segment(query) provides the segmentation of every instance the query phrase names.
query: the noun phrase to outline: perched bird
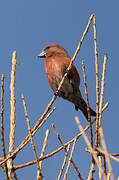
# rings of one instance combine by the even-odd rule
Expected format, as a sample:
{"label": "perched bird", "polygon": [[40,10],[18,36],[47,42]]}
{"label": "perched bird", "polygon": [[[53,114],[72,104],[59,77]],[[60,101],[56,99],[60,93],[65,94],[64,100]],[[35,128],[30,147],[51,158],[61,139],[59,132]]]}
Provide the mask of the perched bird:
{"label": "perched bird", "polygon": [[[65,74],[70,63],[71,59],[66,50],[61,46],[57,44],[48,44],[43,50],[37,57],[44,58],[45,58],[45,69],[49,84],[52,89],[54,93],[56,92],[60,82]],[[58,96],[63,98],[71,102],[75,105],[75,109],[78,111],[79,108],[83,113],[87,120],[88,120],[87,105],[83,98],[79,89],[80,82],[80,78],[78,72],[76,68],[73,63],[70,71],[68,73],[67,77],[66,77],[62,86],[58,94]],[[96,116],[96,114],[90,107],[90,112],[91,116]]]}

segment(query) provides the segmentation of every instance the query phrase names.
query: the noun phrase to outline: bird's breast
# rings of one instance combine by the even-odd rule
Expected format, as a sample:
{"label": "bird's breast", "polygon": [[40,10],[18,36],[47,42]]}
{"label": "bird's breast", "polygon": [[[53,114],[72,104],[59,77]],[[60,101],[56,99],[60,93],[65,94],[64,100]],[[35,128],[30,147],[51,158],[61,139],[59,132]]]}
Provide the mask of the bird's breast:
{"label": "bird's breast", "polygon": [[[45,63],[45,67],[46,73],[50,86],[54,92],[56,92],[60,82],[61,82],[61,81],[63,77],[65,72],[64,73],[64,68],[61,63],[56,63],[56,60],[55,62],[51,60],[51,61],[46,60]],[[60,91],[59,96],[64,97],[62,98],[67,98],[69,95],[70,94],[74,93],[73,92],[73,87],[70,80],[69,80],[67,76],[64,82]]]}

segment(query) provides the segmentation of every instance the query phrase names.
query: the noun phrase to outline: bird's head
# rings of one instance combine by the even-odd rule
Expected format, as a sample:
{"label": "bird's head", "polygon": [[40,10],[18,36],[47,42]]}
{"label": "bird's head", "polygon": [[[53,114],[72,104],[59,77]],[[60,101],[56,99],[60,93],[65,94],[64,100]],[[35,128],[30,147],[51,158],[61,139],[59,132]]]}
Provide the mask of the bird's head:
{"label": "bird's head", "polygon": [[69,56],[65,49],[61,46],[57,44],[50,44],[48,45],[44,48],[43,49],[41,53],[37,55],[38,58],[42,58],[54,56],[60,54],[61,55],[62,54],[69,57]]}

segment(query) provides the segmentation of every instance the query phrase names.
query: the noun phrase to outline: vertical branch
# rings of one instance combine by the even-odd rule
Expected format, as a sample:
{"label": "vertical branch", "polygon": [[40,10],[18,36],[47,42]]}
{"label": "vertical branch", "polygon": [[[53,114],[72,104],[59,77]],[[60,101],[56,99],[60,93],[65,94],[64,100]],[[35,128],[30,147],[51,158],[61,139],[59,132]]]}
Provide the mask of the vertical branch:
{"label": "vertical branch", "polygon": [[[95,148],[100,146],[99,130],[99,80],[98,65],[98,60],[97,45],[96,30],[96,18],[94,15],[93,21],[94,35],[94,39],[95,53],[95,61],[96,75],[96,137],[95,144]],[[100,156],[99,158],[100,168],[102,165],[102,161]],[[102,178],[102,176],[99,168],[99,179],[101,180]]]}
{"label": "vertical branch", "polygon": [[15,89],[14,91],[15,83],[15,78],[16,62],[16,51],[13,52],[12,64],[11,79],[11,83],[10,87],[11,93],[11,97],[10,101],[11,107],[10,124],[10,137],[9,148],[9,152],[13,152],[14,148],[15,136]]}
{"label": "vertical branch", "polygon": [[102,168],[103,167],[101,167],[96,154],[91,146],[91,145],[87,137],[84,132],[84,130],[81,125],[78,117],[75,117],[76,122],[81,132],[83,131],[83,135],[82,133],[84,139],[88,146],[92,155],[93,155],[93,157],[98,167],[101,174],[102,176],[103,174],[104,180],[106,180],[107,179],[105,174]]}
{"label": "vertical branch", "polygon": [[102,80],[101,89],[100,102],[99,113],[100,111],[99,118],[99,127],[101,127],[102,111],[103,104],[104,92],[105,79],[106,65],[106,64],[108,56],[109,55],[105,54],[104,57],[103,69],[102,76]]}
{"label": "vertical branch", "polygon": [[106,160],[105,156],[103,156],[104,166],[103,164],[104,168],[104,172],[107,176],[107,171],[106,164]]}
{"label": "vertical branch", "polygon": [[[5,76],[6,75],[2,74],[1,79],[1,141],[2,147],[3,157],[5,160],[6,156],[5,147],[4,132],[4,121],[3,117],[4,109],[4,80]],[[5,167],[6,179],[8,179],[8,174],[7,165],[5,162]]]}
{"label": "vertical branch", "polygon": [[82,61],[82,63],[83,74],[85,89],[85,93],[87,105],[88,119],[89,123],[90,135],[90,140],[92,148],[93,148],[93,136],[92,127],[91,120],[90,109],[88,95],[87,84],[86,79],[85,66],[84,61]]}
{"label": "vertical branch", "polygon": [[15,180],[18,180],[17,176],[14,170],[13,172],[13,176]]}
{"label": "vertical branch", "polygon": [[95,61],[96,75],[96,138],[95,147],[98,147],[99,139],[98,141],[99,135],[99,131],[98,133],[99,125],[99,82],[98,67],[98,59],[97,46],[96,31],[96,18],[94,15],[93,21],[94,35],[94,39],[95,53]]}
{"label": "vertical branch", "polygon": [[[85,91],[87,105],[88,119],[89,123],[90,137],[91,146],[93,149],[93,135],[92,126],[91,119],[90,110],[88,96],[87,85],[86,80],[85,65],[83,60],[82,62],[83,76],[84,77]],[[89,179],[93,178],[93,174],[95,171],[94,170],[95,166],[95,162],[93,156],[92,157],[92,162],[91,167],[88,178]]]}
{"label": "vertical branch", "polygon": [[[83,75],[85,87],[85,93],[87,105],[88,118],[89,124],[90,136],[90,140],[91,146],[93,149],[93,136],[92,125],[91,120],[90,109],[88,95],[87,84],[86,80],[85,65],[83,60],[82,63]],[[95,171],[94,170],[95,166],[95,162],[93,156],[92,157],[92,161],[90,171],[88,177],[88,179],[92,179],[93,178],[93,174]]]}
{"label": "vertical branch", "polygon": [[92,161],[90,169],[89,174],[87,178],[87,180],[92,180],[93,179],[93,175],[95,171],[95,161]]}
{"label": "vertical branch", "polygon": [[[28,127],[29,134],[31,142],[32,148],[34,153],[35,159],[36,157],[38,172],[40,170],[39,165],[39,163],[36,151],[35,145],[32,137],[32,133],[30,125],[30,122],[28,116],[27,109],[24,97],[23,93],[22,95],[22,99],[24,107],[25,114]],[[37,175],[37,180],[41,180],[40,179]]]}
{"label": "vertical branch", "polygon": [[4,135],[4,127],[3,120],[4,106],[4,78],[5,78],[4,74],[2,74],[1,81],[1,141],[3,154],[4,159],[6,157],[5,148]]}
{"label": "vertical branch", "polygon": [[111,164],[110,159],[108,154],[106,145],[103,132],[102,128],[98,129],[100,130],[100,135],[101,137],[103,150],[104,150],[107,163],[109,172],[108,174],[110,174],[111,178],[111,180],[114,180],[114,177]]}
{"label": "vertical branch", "polygon": [[[64,161],[63,163],[59,174],[57,180],[60,180],[62,174],[67,160],[67,154],[65,152],[65,156]],[[67,152],[69,153],[71,144],[69,144],[67,148]]]}
{"label": "vertical branch", "polygon": [[75,149],[75,147],[77,140],[77,136],[74,140],[73,146],[72,147],[71,152],[68,163],[64,176],[63,180],[66,180],[69,169],[71,161],[72,156]]}
{"label": "vertical branch", "polygon": [[[11,97],[10,101],[11,107],[10,124],[10,133],[9,148],[9,154],[8,156],[10,156],[10,154],[14,151],[15,135],[15,89],[14,91],[15,83],[15,78],[16,62],[16,51],[13,52],[12,60],[12,64],[11,77],[11,82],[10,87],[11,93]],[[7,163],[8,171],[8,175],[10,179],[11,180],[13,179],[12,176],[13,163],[12,159],[13,158],[9,159]]]}
{"label": "vertical branch", "polygon": [[[68,153],[66,148],[63,143],[60,137],[60,136],[57,131],[54,124],[52,124],[52,127],[55,132],[56,135],[59,141],[63,147],[64,150],[68,157],[70,158],[70,157],[69,153]],[[80,179],[80,180],[84,179],[81,177],[81,175],[77,167],[71,157],[71,160],[70,160],[73,166],[76,171],[77,175]]]}
{"label": "vertical branch", "polygon": [[[100,100],[99,109],[99,113],[100,111],[99,116],[99,129],[101,126],[102,112],[103,103],[104,93],[105,77],[106,68],[106,64],[108,57],[108,56],[106,53],[104,56],[103,70],[102,75],[101,91]],[[106,172],[106,167],[105,158],[103,158],[104,162],[104,167]],[[102,158],[100,157],[99,157],[100,159]],[[99,138],[100,140],[100,137]]]}
{"label": "vertical branch", "polygon": [[[42,149],[40,158],[42,158],[44,156],[45,150],[47,146],[48,137],[50,132],[48,128],[46,131],[46,135],[44,141],[43,148]],[[41,170],[42,172],[42,166],[43,160],[39,162],[39,171],[37,173],[37,177],[40,176],[38,177],[42,176]],[[42,180],[42,177],[41,178]]]}

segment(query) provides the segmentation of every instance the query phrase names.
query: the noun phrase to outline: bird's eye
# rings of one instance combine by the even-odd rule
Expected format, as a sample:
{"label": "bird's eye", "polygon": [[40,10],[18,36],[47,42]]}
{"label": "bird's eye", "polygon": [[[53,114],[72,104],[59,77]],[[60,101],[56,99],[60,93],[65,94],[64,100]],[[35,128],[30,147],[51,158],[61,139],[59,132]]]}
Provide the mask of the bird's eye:
{"label": "bird's eye", "polygon": [[47,46],[44,50],[48,50],[50,47],[51,46]]}

